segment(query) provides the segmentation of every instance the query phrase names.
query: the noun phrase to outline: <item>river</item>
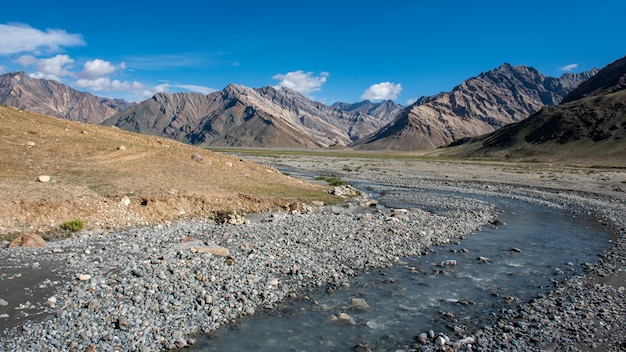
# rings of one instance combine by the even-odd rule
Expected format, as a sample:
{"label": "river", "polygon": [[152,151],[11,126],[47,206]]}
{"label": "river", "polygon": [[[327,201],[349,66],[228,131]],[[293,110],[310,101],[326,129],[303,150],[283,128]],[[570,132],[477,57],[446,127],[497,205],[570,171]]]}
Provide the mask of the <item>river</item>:
{"label": "river", "polygon": [[[357,343],[361,343],[373,349],[395,349],[399,343],[411,341],[417,334],[431,330],[453,335],[455,329],[466,331],[471,328],[493,323],[496,313],[540,296],[566,277],[583,272],[585,264],[595,262],[599,253],[610,247],[610,231],[591,216],[575,215],[566,210],[536,205],[524,201],[495,197],[480,197],[481,199],[496,203],[501,211],[498,222],[484,228],[456,243],[433,248],[426,255],[403,259],[403,265],[363,272],[353,279],[348,286],[329,293],[323,290],[307,293],[306,297],[284,302],[275,309],[260,311],[231,325],[225,326],[209,336],[199,336],[191,351],[351,351]],[[387,188],[381,185],[369,185],[383,206],[392,207],[419,208],[444,214],[449,200],[458,197],[474,198],[475,195],[412,189]]]}

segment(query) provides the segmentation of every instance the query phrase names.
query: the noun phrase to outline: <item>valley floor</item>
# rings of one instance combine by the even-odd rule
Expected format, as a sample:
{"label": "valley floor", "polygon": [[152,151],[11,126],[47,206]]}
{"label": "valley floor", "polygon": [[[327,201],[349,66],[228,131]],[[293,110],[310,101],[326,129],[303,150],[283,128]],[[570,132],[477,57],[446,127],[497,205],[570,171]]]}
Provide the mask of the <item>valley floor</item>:
{"label": "valley floor", "polygon": [[[142,350],[168,349],[182,347],[193,342],[192,333],[212,331],[220,325],[274,304],[286,296],[296,294],[307,287],[342,286],[357,270],[369,267],[394,265],[398,257],[419,254],[426,248],[466,235],[495,218],[495,210],[490,205],[468,201],[460,203],[450,217],[439,216],[419,209],[410,209],[407,214],[396,214],[391,210],[376,212],[360,204],[367,199],[356,199],[341,206],[305,207],[292,214],[284,212],[251,216],[252,224],[239,226],[219,225],[202,220],[138,227],[117,231],[88,231],[69,239],[50,243],[43,249],[1,249],[3,288],[29,274],[47,271],[28,288],[28,303],[0,294],[0,321],[7,330],[0,334],[0,349],[5,350]],[[274,167],[295,177],[336,176],[351,182],[372,182],[421,188],[449,190],[518,198],[532,202],[554,202],[577,211],[583,209],[596,213],[599,220],[611,225],[615,231],[614,246],[589,267],[587,275],[573,277],[559,284],[547,295],[502,312],[497,324],[490,326],[467,326],[460,336],[450,336],[451,342],[472,336],[475,341],[447,347],[486,351],[499,350],[624,350],[626,326],[621,317],[626,316],[626,170],[567,167],[555,165],[470,162],[425,159],[313,155],[301,156],[288,154],[266,155],[240,152],[239,157]],[[441,350],[440,340],[432,339],[421,344],[422,350]],[[228,253],[207,254],[211,247]]]}

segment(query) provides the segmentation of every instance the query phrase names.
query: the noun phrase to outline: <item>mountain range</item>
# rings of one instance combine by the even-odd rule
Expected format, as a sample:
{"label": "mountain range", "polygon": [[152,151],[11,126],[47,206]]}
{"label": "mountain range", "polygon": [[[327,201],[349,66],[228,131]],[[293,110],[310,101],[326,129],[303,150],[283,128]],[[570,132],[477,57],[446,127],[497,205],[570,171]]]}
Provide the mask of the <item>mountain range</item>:
{"label": "mountain range", "polygon": [[347,106],[345,110],[335,106],[329,106],[313,101],[290,89],[269,87],[254,89],[239,85],[231,84],[222,90],[205,95],[193,93],[158,94],[105,121],[104,125],[111,125],[130,131],[168,137],[182,142],[203,146],[285,147],[310,148],[321,148],[336,145],[345,145],[374,132],[389,122],[402,107],[390,101],[378,103],[364,102],[359,107]]}
{"label": "mountain range", "polygon": [[595,75],[581,84],[564,98],[561,103],[555,106],[545,107],[527,119],[504,127],[490,134],[457,142],[457,146],[443,153],[464,157],[499,158],[548,161],[561,160],[600,163],[606,161],[622,164],[626,163],[626,56],[606,66]]}
{"label": "mountain range", "polygon": [[597,69],[577,74],[567,73],[558,78],[547,77],[533,68],[524,66],[514,66],[506,64],[465,81],[448,92],[421,98],[401,112],[394,122],[367,138],[357,141],[353,146],[358,149],[415,150],[436,148],[470,136],[476,136],[491,132],[511,123],[523,120],[543,107],[559,103],[564,97],[581,83],[595,74]]}
{"label": "mountain range", "polygon": [[54,80],[32,78],[24,72],[17,72],[0,75],[0,105],[8,106],[40,113],[47,115],[81,122],[100,123],[107,118],[127,109],[135,104],[121,99],[112,99],[95,96],[86,92],[81,92]]}
{"label": "mountain range", "polygon": [[431,149],[472,136],[481,135],[498,129],[510,123],[523,120],[544,106],[557,104],[579,84],[595,74],[597,70],[576,74],[568,73],[558,78],[547,77],[531,67],[504,65],[466,80],[449,92],[421,98],[407,108],[391,101],[348,103],[339,102],[330,106],[313,101],[290,89],[273,87],[253,88],[232,84],[219,91],[205,95],[197,93],[159,93],[141,103],[130,103],[123,100],[103,98],[80,92],[54,81],[32,78],[22,72],[0,75],[0,104],[6,105],[82,122],[100,123],[139,133],[161,136],[198,146],[318,148],[344,146],[356,149],[412,150]]}

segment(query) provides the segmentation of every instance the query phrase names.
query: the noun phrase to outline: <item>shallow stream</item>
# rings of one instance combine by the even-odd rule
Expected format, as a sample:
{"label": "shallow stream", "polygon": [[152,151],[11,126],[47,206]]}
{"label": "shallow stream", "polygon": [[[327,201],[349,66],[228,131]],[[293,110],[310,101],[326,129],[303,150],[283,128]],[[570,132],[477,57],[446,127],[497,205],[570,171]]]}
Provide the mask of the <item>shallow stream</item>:
{"label": "shallow stream", "polygon": [[[191,351],[349,351],[359,342],[375,350],[384,348],[393,350],[397,344],[429,330],[454,334],[453,328],[462,329],[467,326],[479,326],[491,323],[498,311],[529,300],[546,292],[558,281],[574,274],[583,272],[585,263],[595,262],[599,253],[609,248],[611,235],[608,229],[592,217],[576,216],[565,210],[545,207],[506,198],[481,198],[496,203],[501,210],[498,224],[487,226],[457,243],[434,248],[427,255],[403,259],[404,264],[389,268],[363,272],[352,280],[349,286],[330,293],[323,291],[311,292],[306,299],[281,303],[276,309],[262,311],[219,330],[211,336],[199,336]],[[418,190],[420,197],[413,197],[402,190],[405,197],[385,197],[386,192],[379,193],[381,203],[394,207],[419,208],[434,212],[446,213],[445,202],[431,202],[446,197],[475,197]]]}

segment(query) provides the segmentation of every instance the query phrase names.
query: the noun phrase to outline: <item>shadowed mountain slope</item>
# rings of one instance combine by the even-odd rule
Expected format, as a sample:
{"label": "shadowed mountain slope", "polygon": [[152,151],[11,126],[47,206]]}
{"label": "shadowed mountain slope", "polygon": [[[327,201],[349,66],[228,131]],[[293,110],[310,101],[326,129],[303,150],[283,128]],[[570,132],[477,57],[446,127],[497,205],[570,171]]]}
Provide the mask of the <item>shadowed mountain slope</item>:
{"label": "shadowed mountain slope", "polygon": [[626,165],[626,84],[626,57],[605,67],[565,98],[561,104],[543,109],[526,120],[510,125],[488,135],[471,139],[459,145],[443,152],[447,155],[496,158],[510,158],[526,160],[561,161],[606,164],[617,164]]}

